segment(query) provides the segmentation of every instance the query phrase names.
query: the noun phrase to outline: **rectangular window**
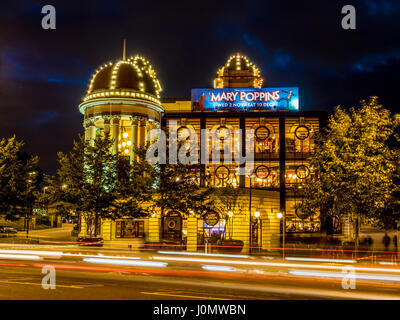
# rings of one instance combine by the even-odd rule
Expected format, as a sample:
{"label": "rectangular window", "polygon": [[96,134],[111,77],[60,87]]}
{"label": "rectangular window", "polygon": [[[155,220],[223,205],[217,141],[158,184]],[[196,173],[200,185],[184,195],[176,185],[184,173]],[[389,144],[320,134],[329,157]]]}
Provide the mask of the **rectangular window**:
{"label": "rectangular window", "polygon": [[116,238],[143,238],[144,236],[144,221],[137,220],[137,221],[133,219],[123,219],[125,220],[116,221]]}

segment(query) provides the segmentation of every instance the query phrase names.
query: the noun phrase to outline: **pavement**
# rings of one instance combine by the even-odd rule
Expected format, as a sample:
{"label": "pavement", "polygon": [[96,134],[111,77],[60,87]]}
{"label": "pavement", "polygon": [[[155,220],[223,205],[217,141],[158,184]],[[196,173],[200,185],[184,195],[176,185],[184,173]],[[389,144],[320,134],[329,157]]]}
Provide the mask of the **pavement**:
{"label": "pavement", "polygon": [[[73,228],[74,224],[62,224],[62,227],[44,229],[34,230],[29,230],[29,237],[33,239],[39,239],[58,240],[62,241],[63,240],[67,241],[71,240],[71,232]],[[26,231],[19,231],[17,235],[19,237],[26,237]]]}

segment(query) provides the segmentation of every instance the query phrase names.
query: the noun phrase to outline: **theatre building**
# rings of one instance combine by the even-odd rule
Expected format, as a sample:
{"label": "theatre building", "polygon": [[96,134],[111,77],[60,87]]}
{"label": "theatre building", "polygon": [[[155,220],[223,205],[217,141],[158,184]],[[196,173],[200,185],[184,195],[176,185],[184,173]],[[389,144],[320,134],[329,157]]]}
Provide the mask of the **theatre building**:
{"label": "theatre building", "polygon": [[[300,106],[299,91],[297,87],[271,88],[265,85],[259,69],[243,55],[235,54],[218,70],[211,88],[191,89],[191,97],[161,97],[161,87],[154,70],[147,60],[138,56],[106,64],[98,69],[91,79],[87,93],[79,107],[84,117],[85,137],[92,142],[95,136],[109,132],[114,141],[113,151],[132,159],[134,146],[145,145],[147,132],[154,128],[161,128],[168,132],[173,129],[178,137],[190,131],[197,132],[199,148],[205,143],[201,139],[201,129],[217,132],[220,140],[221,154],[219,163],[200,163],[196,178],[201,187],[222,187],[230,185],[243,190],[233,208],[228,212],[223,212],[219,215],[187,216],[177,211],[167,212],[162,218],[159,212],[155,212],[149,218],[107,220],[101,221],[101,235],[105,242],[124,244],[167,241],[171,243],[185,244],[188,251],[204,250],[203,245],[215,238],[242,240],[244,244],[243,252],[247,252],[249,246],[270,250],[279,247],[283,224],[287,233],[312,233],[321,231],[318,213],[305,220],[295,206],[302,201],[302,183],[315,177],[307,159],[315,147],[314,137],[319,130],[324,113],[303,110]],[[237,163],[233,157],[223,152],[228,139],[232,140],[233,150],[237,144],[237,137],[233,134],[237,129],[254,131],[254,169],[246,175],[238,175],[239,169],[245,165]],[[80,235],[91,234],[92,225],[82,219]],[[243,151],[249,147],[243,133],[241,139]]]}

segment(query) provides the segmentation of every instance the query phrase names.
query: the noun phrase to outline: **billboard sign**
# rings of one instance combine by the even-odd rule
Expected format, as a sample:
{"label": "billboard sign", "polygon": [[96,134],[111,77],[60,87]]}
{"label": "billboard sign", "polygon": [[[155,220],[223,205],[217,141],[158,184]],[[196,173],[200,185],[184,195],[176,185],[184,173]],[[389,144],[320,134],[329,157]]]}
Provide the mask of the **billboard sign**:
{"label": "billboard sign", "polygon": [[289,111],[299,111],[299,96],[297,87],[289,87],[287,88],[235,88],[213,89],[192,89],[191,93],[192,111],[248,111],[252,110]]}

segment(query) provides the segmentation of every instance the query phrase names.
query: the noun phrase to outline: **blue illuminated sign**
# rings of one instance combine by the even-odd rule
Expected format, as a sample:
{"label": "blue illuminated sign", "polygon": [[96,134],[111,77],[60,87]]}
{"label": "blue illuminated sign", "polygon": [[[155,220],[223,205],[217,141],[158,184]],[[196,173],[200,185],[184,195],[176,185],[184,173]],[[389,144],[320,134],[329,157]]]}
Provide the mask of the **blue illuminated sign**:
{"label": "blue illuminated sign", "polygon": [[191,91],[192,111],[237,111],[260,110],[267,110],[274,111],[276,110],[299,111],[299,96],[297,87],[290,87],[288,88],[235,88],[213,89],[192,89]]}

